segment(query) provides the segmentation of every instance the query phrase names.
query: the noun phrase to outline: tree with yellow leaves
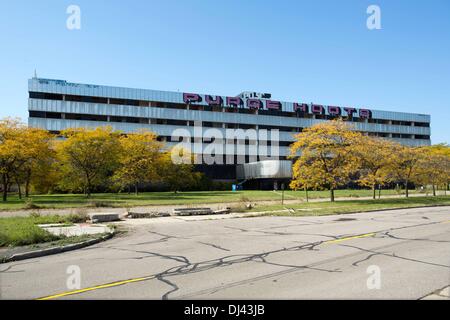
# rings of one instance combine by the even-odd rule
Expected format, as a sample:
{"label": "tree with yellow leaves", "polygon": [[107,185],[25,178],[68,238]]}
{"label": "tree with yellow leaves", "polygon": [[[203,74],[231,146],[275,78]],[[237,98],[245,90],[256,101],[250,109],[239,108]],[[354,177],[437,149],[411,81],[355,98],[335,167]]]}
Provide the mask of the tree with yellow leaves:
{"label": "tree with yellow leaves", "polygon": [[353,155],[353,147],[359,141],[361,134],[352,130],[350,126],[345,123],[341,120],[335,120],[328,122],[324,122],[311,126],[295,136],[296,140],[291,146],[290,151],[291,151],[290,158],[296,158],[300,152],[300,155],[293,165],[293,184],[307,186],[315,189],[324,188],[330,190],[330,200],[334,202],[334,190],[340,186],[344,185],[349,182],[351,174],[356,171],[355,159]]}
{"label": "tree with yellow leaves", "polygon": [[446,179],[445,183],[444,181],[445,187],[445,191],[449,190],[450,186],[450,174],[448,164],[449,166],[448,161],[450,161],[450,145],[444,143],[438,144],[429,147],[433,154],[438,155],[445,156],[447,165],[445,171],[443,171],[443,175],[445,175]]}
{"label": "tree with yellow leaves", "polygon": [[52,176],[49,172],[50,166],[54,161],[55,153],[52,147],[53,137],[50,133],[45,130],[36,128],[27,128],[23,132],[23,145],[22,160],[18,165],[16,169],[16,173],[19,191],[20,194],[20,184],[25,184],[25,196],[28,197],[30,190],[30,185],[34,175],[47,175]]}
{"label": "tree with yellow leaves", "polygon": [[432,187],[433,196],[436,196],[436,186],[443,185],[446,189],[450,178],[450,156],[444,152],[442,146],[429,146],[420,148],[421,156],[417,164],[417,168],[413,177],[413,181],[418,184],[425,185],[423,186],[431,185]]}
{"label": "tree with yellow leaves", "polygon": [[119,164],[118,160],[120,151],[119,132],[113,132],[111,127],[98,127],[94,129],[81,128],[64,130],[60,133],[66,138],[56,144],[57,153],[61,175],[61,184],[63,188],[74,190],[81,188],[88,197],[91,195],[93,188],[105,184],[108,179],[117,168]]}
{"label": "tree with yellow leaves", "polygon": [[43,169],[42,164],[53,160],[54,153],[51,146],[52,140],[52,135],[46,131],[41,129],[27,127],[17,119],[12,119],[8,118],[0,121],[0,170],[2,177],[3,201],[7,201],[7,192],[9,187],[12,183],[16,184],[19,197],[22,198],[22,185],[25,184],[25,194],[28,198],[31,180],[34,174]]}
{"label": "tree with yellow leaves", "polygon": [[293,172],[295,172],[295,179],[291,180],[290,185],[289,185],[291,189],[296,190],[303,189],[305,193],[305,197],[307,202],[309,202],[308,189],[323,189],[319,181],[315,177],[315,168],[312,161],[307,165],[305,165],[299,161],[296,161],[293,165]]}
{"label": "tree with yellow leaves", "polygon": [[162,160],[161,153],[162,143],[156,140],[157,136],[152,132],[143,130],[139,132],[122,136],[120,140],[121,149],[119,157],[119,166],[114,175],[113,179],[119,183],[122,187],[134,187],[136,196],[138,193],[138,186],[142,183],[148,183],[157,179],[160,173],[158,169],[161,165]]}
{"label": "tree with yellow leaves", "polygon": [[193,163],[194,157],[189,150],[183,148],[175,147],[162,155],[163,159],[161,167],[162,177],[162,181],[168,185],[171,191],[176,192],[187,189],[194,184],[201,178],[200,174],[193,171],[194,168]]}
{"label": "tree with yellow leaves", "polygon": [[449,145],[444,143],[439,143],[441,144],[437,144],[427,147],[427,148],[435,154],[443,155],[449,157],[450,157],[450,147]]}
{"label": "tree with yellow leaves", "polygon": [[361,186],[372,188],[374,200],[376,197],[376,186],[380,187],[388,182],[389,178],[389,172],[388,167],[390,163],[389,159],[393,151],[394,143],[387,140],[365,135],[361,135],[359,139],[352,149],[359,171],[359,177],[357,181]]}
{"label": "tree with yellow leaves", "polygon": [[389,173],[389,177],[391,181],[400,181],[404,183],[405,187],[405,196],[409,198],[409,192],[408,187],[409,183],[413,182],[415,176],[418,168],[419,161],[421,161],[422,156],[422,150],[420,148],[401,145],[399,144],[394,144],[392,148],[392,152],[389,158],[389,163],[387,169]]}
{"label": "tree with yellow leaves", "polygon": [[0,121],[0,167],[1,181],[3,197],[2,196],[3,201],[7,201],[8,191],[10,184],[14,182],[16,174],[18,168],[24,160],[22,153],[25,151],[24,142],[25,142],[24,135],[26,128],[18,119],[7,118]]}

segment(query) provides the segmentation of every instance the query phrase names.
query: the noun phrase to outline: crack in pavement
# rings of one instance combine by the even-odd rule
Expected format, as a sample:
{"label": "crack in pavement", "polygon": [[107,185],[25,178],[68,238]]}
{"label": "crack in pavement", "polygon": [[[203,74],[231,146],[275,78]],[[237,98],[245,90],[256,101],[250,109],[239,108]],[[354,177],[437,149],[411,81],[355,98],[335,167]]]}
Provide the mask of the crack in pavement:
{"label": "crack in pavement", "polygon": [[391,234],[390,231],[386,231],[385,233],[382,233],[382,235],[386,235],[389,238],[400,240],[419,241],[425,241],[441,243],[450,243],[450,241],[444,240],[436,240],[421,238],[407,238],[396,236]]}
{"label": "crack in pavement", "polygon": [[357,266],[361,263],[365,261],[367,261],[374,256],[379,255],[380,255],[382,254],[377,252],[375,253],[369,254],[369,255],[362,259],[354,262],[352,264],[353,266]]}
{"label": "crack in pavement", "polygon": [[365,249],[360,247],[349,245],[343,245],[341,246],[353,248],[358,250],[371,253],[377,255],[381,255],[389,257],[391,257],[413,262],[430,265],[433,266],[448,268],[450,269],[450,265],[444,265],[425,261],[409,258],[396,255],[394,251],[392,254],[374,251],[369,249]]}
{"label": "crack in pavement", "polygon": [[[182,266],[170,268],[163,272],[156,275],[157,279],[169,284],[173,289],[165,293],[162,297],[164,299],[168,299],[168,295],[180,289],[173,282],[165,282],[166,277],[170,277],[189,274],[206,271],[212,269],[220,267],[229,266],[235,264],[255,261],[285,267],[289,267],[294,269],[311,269],[319,271],[334,272],[339,272],[335,270],[315,269],[307,265],[303,266],[278,264],[269,262],[265,258],[272,254],[283,252],[305,250],[315,250],[316,247],[326,242],[324,241],[319,241],[310,243],[302,245],[279,249],[257,254],[247,255],[231,255],[220,258],[197,263],[193,265],[188,263]],[[417,262],[425,263],[434,265],[434,264],[418,260],[410,259],[393,255],[377,252],[367,251],[372,253],[363,261],[369,259],[375,255],[386,255]],[[433,222],[429,223],[395,228],[390,228],[387,232],[390,230],[397,230],[401,229],[433,224],[441,222]],[[241,228],[227,227],[245,232],[248,232],[249,230]],[[364,248],[353,247],[363,252]],[[353,265],[361,263],[362,261],[356,261]],[[233,260],[226,261],[230,258],[236,258]],[[336,239],[336,236],[328,236]],[[441,266],[448,267],[448,266],[435,264]]]}
{"label": "crack in pavement", "polygon": [[9,273],[24,272],[24,270],[12,271],[7,271],[13,268],[21,265],[34,264],[38,263],[39,261],[38,259],[37,261],[23,262],[19,263],[15,263],[8,266],[5,269],[1,270],[0,269],[0,274],[3,273]]}
{"label": "crack in pavement", "polygon": [[220,250],[227,251],[232,251],[230,250],[217,245],[211,243],[201,242],[199,241],[198,243],[213,247]]}
{"label": "crack in pavement", "polygon": [[[115,247],[106,247],[112,249],[140,253],[145,255],[134,259],[143,259],[149,257],[155,257],[175,261],[182,264],[167,269],[164,271],[145,277],[118,282],[118,285],[134,282],[156,279],[172,287],[160,297],[167,300],[169,296],[180,289],[174,282],[167,279],[171,277],[180,276],[202,272],[218,268],[249,262],[265,263],[290,268],[290,272],[297,271],[301,269],[309,269],[327,272],[341,272],[337,270],[332,270],[313,268],[314,264],[308,265],[300,265],[278,264],[266,260],[269,256],[277,253],[298,251],[303,250],[317,250],[316,247],[328,242],[323,240],[290,247],[286,247],[256,254],[240,254],[230,255],[219,258],[203,261],[195,263],[191,263],[188,258],[180,255],[167,255],[148,251],[127,249]],[[382,255],[419,263],[423,263],[440,267],[450,268],[450,266],[437,264],[419,260],[398,256],[395,253],[389,254],[366,249],[355,246],[338,244],[339,245],[356,249],[356,250],[370,253],[370,255],[364,259],[354,262],[353,265],[357,265],[363,261],[367,260],[376,255]],[[387,229],[373,232],[375,233],[386,232],[429,225],[437,224],[442,222],[432,222]],[[62,296],[80,293],[81,292],[67,292],[56,296]],[[250,232],[246,229],[230,227],[225,228],[235,229],[244,232]],[[95,287],[83,289],[83,292],[97,289]],[[332,238],[337,239],[338,236],[327,235]],[[159,234],[162,237],[169,235]],[[261,280],[267,278],[266,274]],[[336,260],[335,256],[331,261]],[[105,287],[111,287],[111,285]]]}

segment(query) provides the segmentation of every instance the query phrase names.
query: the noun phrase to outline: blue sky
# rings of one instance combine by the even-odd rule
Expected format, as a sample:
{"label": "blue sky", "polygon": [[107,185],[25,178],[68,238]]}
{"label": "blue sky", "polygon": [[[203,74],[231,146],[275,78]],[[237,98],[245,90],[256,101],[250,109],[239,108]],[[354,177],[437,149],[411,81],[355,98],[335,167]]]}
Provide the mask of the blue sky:
{"label": "blue sky", "polygon": [[[142,88],[233,95],[247,90],[273,93],[274,99],[432,114],[432,143],[449,142],[450,96],[450,0],[416,1],[391,0],[387,1],[373,0],[311,1],[215,0],[165,1],[73,0],[8,1],[0,0],[0,90],[1,96],[0,117],[15,116],[27,119],[27,82],[36,68],[39,77],[61,79],[78,82]],[[67,30],[66,25],[66,9],[71,3],[81,7],[81,30]],[[381,8],[381,30],[368,30],[366,26],[367,6],[375,4]]]}

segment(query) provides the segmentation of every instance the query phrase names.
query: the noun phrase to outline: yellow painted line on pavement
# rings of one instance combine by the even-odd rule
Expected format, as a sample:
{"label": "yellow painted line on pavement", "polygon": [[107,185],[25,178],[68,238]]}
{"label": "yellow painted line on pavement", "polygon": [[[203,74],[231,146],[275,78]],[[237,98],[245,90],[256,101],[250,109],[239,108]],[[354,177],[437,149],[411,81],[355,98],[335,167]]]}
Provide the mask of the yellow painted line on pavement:
{"label": "yellow painted line on pavement", "polygon": [[323,243],[325,244],[337,243],[340,242],[355,239],[361,238],[370,237],[376,234],[374,233],[366,233],[368,234],[363,234],[354,236],[346,237],[338,239],[327,241]]}
{"label": "yellow painted line on pavement", "polygon": [[36,299],[37,300],[48,300],[55,299],[67,296],[96,290],[118,286],[130,283],[133,283],[148,280],[154,278],[154,276],[146,276],[148,277],[143,277],[114,282],[102,285],[95,286],[77,290],[70,291],[58,294],[48,296]]}
{"label": "yellow painted line on pavement", "polygon": [[[143,277],[114,282],[102,285],[95,286],[86,288],[62,293],[48,296],[36,299],[37,300],[48,300],[55,299],[71,295],[107,288],[118,286],[131,283],[139,282],[152,279],[155,277],[153,276],[146,276],[148,277]],[[324,244],[330,244],[337,243],[349,240],[369,237],[373,236],[377,233],[373,232],[374,233],[370,233],[353,236],[341,238],[324,242]],[[442,221],[441,223],[450,223],[450,219],[446,221]]]}
{"label": "yellow painted line on pavement", "polygon": [[[362,235],[353,236],[337,239],[324,242],[324,244],[336,243],[348,240],[360,238],[370,237],[376,234],[374,231],[373,233],[361,234]],[[441,221],[441,223],[450,223],[450,220],[445,220],[447,221]]]}
{"label": "yellow painted line on pavement", "polygon": [[[137,278],[114,282],[102,285],[95,286],[82,289],[65,292],[58,294],[48,296],[36,299],[37,300],[49,300],[82,293],[102,289],[119,286],[121,285],[138,282],[148,280],[154,278],[154,276],[149,276],[145,277]],[[342,238],[325,242],[323,244],[329,244],[354,239],[368,237],[375,235],[375,233],[370,233],[354,236]]]}

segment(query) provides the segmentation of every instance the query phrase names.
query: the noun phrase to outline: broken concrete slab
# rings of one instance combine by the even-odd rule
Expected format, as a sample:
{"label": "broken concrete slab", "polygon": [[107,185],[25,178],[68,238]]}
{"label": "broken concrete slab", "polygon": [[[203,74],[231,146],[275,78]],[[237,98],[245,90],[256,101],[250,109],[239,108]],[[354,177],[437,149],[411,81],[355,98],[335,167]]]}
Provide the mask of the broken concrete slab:
{"label": "broken concrete slab", "polygon": [[170,216],[170,213],[166,212],[129,212],[127,216],[127,218],[136,219],[150,218],[161,217]]}
{"label": "broken concrete slab", "polygon": [[90,212],[89,217],[92,223],[98,223],[107,222],[116,221],[120,220],[120,214],[118,213],[114,213],[103,212],[99,213],[91,213]]}
{"label": "broken concrete slab", "polygon": [[221,209],[213,211],[213,214],[228,214],[232,211],[231,210],[230,208],[225,208],[227,209]]}
{"label": "broken concrete slab", "polygon": [[181,216],[198,215],[208,215],[213,214],[213,212],[211,208],[175,208],[177,209],[173,209],[172,214],[175,215]]}
{"label": "broken concrete slab", "polygon": [[110,227],[103,225],[79,224],[70,225],[62,224],[42,224],[38,226],[47,231],[53,234],[58,236],[63,235],[69,237],[74,236],[91,235],[107,233],[114,232]]}

